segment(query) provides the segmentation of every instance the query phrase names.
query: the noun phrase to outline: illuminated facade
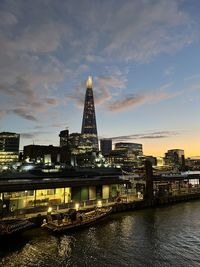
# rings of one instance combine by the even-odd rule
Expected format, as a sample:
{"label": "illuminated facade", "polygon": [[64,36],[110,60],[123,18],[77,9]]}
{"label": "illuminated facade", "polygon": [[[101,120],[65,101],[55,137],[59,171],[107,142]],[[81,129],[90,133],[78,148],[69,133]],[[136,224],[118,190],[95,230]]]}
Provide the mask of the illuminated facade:
{"label": "illuminated facade", "polygon": [[99,150],[98,143],[98,139],[96,121],[95,110],[93,93],[92,84],[92,78],[93,77],[89,76],[87,81],[86,84],[87,89],[86,87],[85,101],[83,114],[82,127],[81,133],[83,137],[84,143],[87,144],[88,148],[88,150],[93,151],[97,151]]}
{"label": "illuminated facade", "polygon": [[182,165],[184,160],[184,150],[180,149],[170,149],[172,150],[168,150],[166,154],[165,152],[165,164],[168,165],[173,166],[178,165],[176,166],[181,165]]}
{"label": "illuminated facade", "polygon": [[[92,178],[86,178],[82,179],[77,177],[76,179],[63,177],[54,179],[57,176],[46,176],[43,178],[37,177],[36,182],[32,183],[36,177],[30,174],[22,175],[24,174],[19,174],[19,175],[3,179],[3,182],[0,178],[0,215],[2,212],[3,206],[5,206],[5,214],[9,214],[13,210],[18,211],[17,214],[23,214],[23,208],[25,213],[31,212],[35,209],[37,211],[45,211],[50,206],[54,208],[58,207],[63,208],[63,207],[74,208],[77,203],[82,207],[89,205],[95,205],[99,199],[104,203],[107,203],[115,198],[124,186],[124,184],[129,182],[118,178],[118,176],[106,177],[103,180],[98,177]],[[14,182],[10,182],[12,178]],[[26,180],[21,178],[26,177]]]}
{"label": "illuminated facade", "polygon": [[0,164],[4,165],[7,164],[8,164],[19,161],[18,160],[19,154],[19,147],[20,135],[16,133],[7,132],[4,132],[0,133]]}
{"label": "illuminated facade", "polygon": [[100,199],[103,200],[107,200],[117,196],[117,193],[120,189],[120,185],[114,184],[113,185],[91,186],[87,187],[81,186],[83,187],[67,187],[50,189],[34,190],[30,190],[10,192],[6,192],[0,193],[0,198],[6,205],[9,212],[14,206],[16,210],[25,208],[42,207],[54,206],[66,204],[70,207],[74,207],[77,202],[80,203],[80,206],[85,205],[87,201],[89,204],[96,203],[96,200]]}
{"label": "illuminated facade", "polygon": [[143,149],[142,144],[134,143],[133,143],[120,142],[115,144],[115,150],[118,150],[125,151],[127,154],[128,155],[142,156],[143,154]]}
{"label": "illuminated facade", "polygon": [[120,142],[115,144],[115,149],[110,152],[109,157],[109,163],[113,165],[128,167],[135,167],[137,166],[139,162],[139,158],[143,155],[143,151],[142,144],[122,142]]}

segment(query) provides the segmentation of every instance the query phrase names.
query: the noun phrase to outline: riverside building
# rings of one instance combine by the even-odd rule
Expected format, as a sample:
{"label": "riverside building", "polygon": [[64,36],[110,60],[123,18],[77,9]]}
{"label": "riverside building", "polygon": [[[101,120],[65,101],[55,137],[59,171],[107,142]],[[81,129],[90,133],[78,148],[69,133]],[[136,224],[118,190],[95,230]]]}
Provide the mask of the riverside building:
{"label": "riverside building", "polygon": [[77,204],[81,207],[84,207],[88,205],[95,205],[98,200],[102,201],[102,203],[108,203],[113,200],[124,186],[128,181],[119,178],[119,174],[99,175],[97,176],[93,175],[87,178],[82,175],[68,172],[63,174],[41,173],[42,174],[26,173],[5,174],[4,178],[0,180],[0,213],[9,214],[13,209],[18,213],[16,214],[43,211],[47,211],[48,207],[59,208],[74,208]]}
{"label": "riverside building", "polygon": [[183,166],[185,164],[184,151],[185,150],[179,149],[172,149],[168,150],[165,154],[165,165],[167,165],[173,168]]}

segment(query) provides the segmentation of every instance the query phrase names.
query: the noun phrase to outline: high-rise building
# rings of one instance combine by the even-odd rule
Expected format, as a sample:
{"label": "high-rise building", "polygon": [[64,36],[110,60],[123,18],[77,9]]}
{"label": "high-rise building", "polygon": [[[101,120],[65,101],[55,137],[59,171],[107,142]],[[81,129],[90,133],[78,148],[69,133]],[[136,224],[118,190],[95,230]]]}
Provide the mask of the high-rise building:
{"label": "high-rise building", "polygon": [[66,130],[62,130],[59,135],[60,139],[60,147],[67,146],[68,146],[69,132],[69,131],[67,128]]}
{"label": "high-rise building", "polygon": [[101,139],[100,142],[100,149],[103,155],[105,156],[109,155],[112,150],[112,139],[110,139],[104,138],[106,139]]}
{"label": "high-rise building", "polygon": [[18,161],[19,153],[19,145],[20,135],[16,133],[7,132],[4,132],[0,133],[0,164],[6,164]]}
{"label": "high-rise building", "polygon": [[98,139],[96,122],[95,109],[94,102],[93,91],[92,87],[93,87],[92,77],[90,75],[86,83],[86,88],[85,101],[83,114],[82,127],[81,133],[84,141],[87,146],[89,144],[91,151],[97,151],[99,150],[98,143]]}

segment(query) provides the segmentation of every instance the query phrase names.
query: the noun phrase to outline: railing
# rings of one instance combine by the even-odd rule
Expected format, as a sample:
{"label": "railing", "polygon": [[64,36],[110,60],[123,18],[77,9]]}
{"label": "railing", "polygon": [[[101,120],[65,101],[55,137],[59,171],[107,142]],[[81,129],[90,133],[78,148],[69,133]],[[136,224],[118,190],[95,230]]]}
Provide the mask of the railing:
{"label": "railing", "polygon": [[174,190],[171,192],[173,196],[174,195],[184,195],[191,194],[200,193],[200,187],[195,187],[193,188],[183,188],[175,190]]}

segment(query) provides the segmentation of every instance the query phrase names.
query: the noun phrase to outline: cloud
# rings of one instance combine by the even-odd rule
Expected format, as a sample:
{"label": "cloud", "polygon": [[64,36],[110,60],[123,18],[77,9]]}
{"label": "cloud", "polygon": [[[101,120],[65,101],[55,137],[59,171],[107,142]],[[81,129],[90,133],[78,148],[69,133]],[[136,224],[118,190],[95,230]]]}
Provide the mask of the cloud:
{"label": "cloud", "polygon": [[0,22],[0,26],[4,26],[15,25],[18,21],[16,17],[13,13],[4,11],[0,11],[0,18],[1,18]]}
{"label": "cloud", "polygon": [[[24,119],[32,121],[40,120],[39,113],[45,113],[52,107],[62,103],[62,99],[54,95],[54,90],[57,85],[63,81],[65,77],[69,77],[71,72],[56,55],[52,54],[62,46],[62,42],[69,34],[69,28],[61,22],[53,21],[52,18],[47,16],[42,18],[42,14],[37,4],[29,3],[23,3],[19,1],[15,4],[10,2],[4,5],[0,14],[4,20],[0,22],[0,79],[1,113],[1,118],[7,115],[14,113]],[[10,10],[16,11],[14,15]],[[33,14],[38,12],[38,17]]]}
{"label": "cloud", "polygon": [[[197,25],[188,10],[184,9],[179,0],[165,1],[153,1],[137,0],[117,1],[116,5],[108,1],[95,1],[91,4],[90,0],[77,2],[71,0],[58,2],[53,0],[43,1],[17,1],[3,1],[0,5],[0,59],[0,92],[2,101],[0,117],[4,117],[15,110],[17,115],[28,120],[40,120],[40,113],[46,113],[52,107],[64,102],[63,93],[63,88],[74,81],[79,80],[97,64],[99,73],[108,66],[115,66],[125,61],[140,63],[148,62],[160,54],[165,53],[172,53],[190,44],[197,36]],[[127,81],[122,74],[114,71],[96,78],[94,90],[96,104],[106,105],[110,111],[122,110],[124,105],[131,107],[165,99],[174,95],[162,92],[153,92],[154,96],[150,94],[125,96],[122,100],[115,100],[108,105],[109,101],[120,95],[121,90],[126,90]],[[66,100],[74,100],[79,106],[83,106],[85,90],[85,85],[80,84],[73,93],[67,93]]]}
{"label": "cloud", "polygon": [[15,37],[14,39],[9,41],[8,44],[11,47],[9,48],[18,51],[28,52],[39,53],[47,53],[53,51],[57,49],[61,43],[62,37],[67,35],[68,31],[67,32],[68,27],[58,23],[48,22],[50,23],[40,25],[40,27],[36,28],[32,27],[28,27],[24,29],[20,36]]}
{"label": "cloud", "polygon": [[100,87],[104,87],[118,89],[116,88],[124,89],[126,86],[126,82],[121,78],[123,77],[111,76],[101,76],[97,77],[97,85],[98,89]]}
{"label": "cloud", "polygon": [[27,110],[22,108],[17,108],[19,109],[14,109],[9,112],[11,112],[18,115],[19,116],[27,120],[33,121],[37,121],[37,120],[33,115],[27,114]]}
{"label": "cloud", "polygon": [[192,84],[191,88],[189,89],[191,90],[200,89],[200,84]]}
{"label": "cloud", "polygon": [[129,95],[115,101],[107,105],[107,109],[112,112],[117,112],[125,110],[130,108],[134,108],[145,104],[149,104],[158,102],[172,98],[177,96],[181,94],[183,92],[179,92],[173,93],[167,92],[163,90],[159,90],[155,91],[145,92],[144,94],[140,95]]}
{"label": "cloud", "polygon": [[187,81],[188,80],[199,79],[200,78],[200,74],[196,74],[189,76],[183,79]]}
{"label": "cloud", "polygon": [[20,133],[20,137],[24,139],[32,139],[32,140],[36,138],[41,135],[46,134],[49,132],[36,131],[34,132],[24,133]]}
{"label": "cloud", "polygon": [[0,118],[4,118],[3,117],[8,114],[8,111],[4,109],[5,110],[0,110]]}
{"label": "cloud", "polygon": [[104,49],[104,54],[110,57],[114,57],[122,60],[142,62],[147,62],[160,53],[172,53],[191,43],[195,38],[194,29],[192,29],[192,20],[186,12],[180,11],[180,7],[178,1],[128,1],[113,15],[110,32],[112,32],[112,37],[110,41]]}
{"label": "cloud", "polygon": [[35,124],[34,129],[38,130],[36,129],[42,129],[46,128],[44,129],[50,128],[54,128],[65,129],[69,128],[67,127],[67,123],[60,122],[56,120],[57,121],[51,124],[45,125],[47,124],[43,125],[45,124],[41,125],[42,124],[38,125],[36,125]]}
{"label": "cloud", "polygon": [[86,55],[85,57],[86,61],[88,61],[90,63],[104,63],[105,61],[105,59],[103,57],[95,55]]}
{"label": "cloud", "polygon": [[139,134],[135,134],[120,136],[111,137],[114,143],[121,142],[133,142],[133,140],[142,139],[152,139],[169,138],[179,134],[179,132],[175,131],[159,131],[157,132],[143,133]]}
{"label": "cloud", "polygon": [[175,68],[173,66],[169,66],[169,67],[165,69],[164,73],[166,76],[170,76],[170,75],[174,74]]}
{"label": "cloud", "polygon": [[[153,90],[148,90],[142,94],[134,95],[127,95],[122,94],[120,90],[126,89],[126,80],[121,76],[116,76],[100,76],[95,78],[94,89],[93,87],[94,95],[94,99],[95,105],[100,105],[107,109],[108,111],[113,112],[120,112],[130,108],[134,108],[146,104],[150,104],[173,98],[183,93],[183,91],[175,92],[169,92],[165,91],[174,84],[173,83],[169,83],[161,85],[157,90],[151,91]],[[76,105],[82,108],[84,104],[85,92],[85,83],[83,82],[76,87],[71,94],[66,94],[66,99],[75,101]]]}
{"label": "cloud", "polygon": [[[4,115],[13,113],[27,120],[33,121],[37,121],[38,119],[36,117],[37,113],[47,111],[50,106],[54,106],[60,104],[61,100],[55,97],[54,98],[50,97],[47,97],[43,94],[38,92],[34,87],[34,83],[30,80],[26,80],[22,77],[18,77],[15,82],[14,84],[10,84],[0,85],[0,91],[2,95],[7,95],[8,97],[6,105],[3,102],[4,106],[4,113],[2,113],[2,117]],[[10,103],[10,105],[7,104]]]}
{"label": "cloud", "polygon": [[46,102],[51,105],[58,105],[60,101],[58,100],[60,99],[52,98],[46,98]]}

